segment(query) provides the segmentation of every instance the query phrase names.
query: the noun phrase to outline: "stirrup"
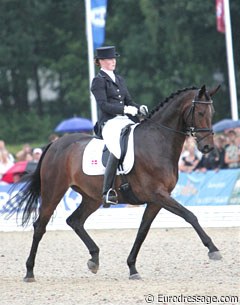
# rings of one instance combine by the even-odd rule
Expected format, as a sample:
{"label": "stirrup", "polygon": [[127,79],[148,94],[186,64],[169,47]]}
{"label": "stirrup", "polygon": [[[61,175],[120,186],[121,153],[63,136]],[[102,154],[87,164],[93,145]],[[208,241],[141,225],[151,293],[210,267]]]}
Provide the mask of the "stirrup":
{"label": "stirrup", "polygon": [[111,203],[113,205],[117,205],[118,203],[117,194],[116,190],[115,190],[111,188],[110,188],[106,194],[104,195],[103,196],[103,206],[106,207],[110,207]]}

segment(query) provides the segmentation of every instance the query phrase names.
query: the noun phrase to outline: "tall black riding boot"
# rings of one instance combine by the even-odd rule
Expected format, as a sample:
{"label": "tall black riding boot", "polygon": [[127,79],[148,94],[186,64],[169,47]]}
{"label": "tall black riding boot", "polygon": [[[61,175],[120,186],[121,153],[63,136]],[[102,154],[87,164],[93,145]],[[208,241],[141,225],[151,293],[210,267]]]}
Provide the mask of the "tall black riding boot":
{"label": "tall black riding boot", "polygon": [[114,183],[115,178],[119,160],[111,153],[110,154],[107,163],[104,177],[103,186],[103,207],[110,207],[111,204],[116,204],[118,203],[116,191],[112,188]]}

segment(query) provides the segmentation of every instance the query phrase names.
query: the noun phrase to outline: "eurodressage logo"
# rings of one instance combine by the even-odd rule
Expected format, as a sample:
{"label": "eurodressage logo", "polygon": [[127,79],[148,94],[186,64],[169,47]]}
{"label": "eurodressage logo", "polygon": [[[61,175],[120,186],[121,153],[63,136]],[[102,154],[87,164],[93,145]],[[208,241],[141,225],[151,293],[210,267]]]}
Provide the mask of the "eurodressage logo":
{"label": "eurodressage logo", "polygon": [[105,27],[106,19],[105,20],[106,14],[106,7],[103,6],[101,7],[92,8],[91,15],[91,21],[93,26],[101,28]]}

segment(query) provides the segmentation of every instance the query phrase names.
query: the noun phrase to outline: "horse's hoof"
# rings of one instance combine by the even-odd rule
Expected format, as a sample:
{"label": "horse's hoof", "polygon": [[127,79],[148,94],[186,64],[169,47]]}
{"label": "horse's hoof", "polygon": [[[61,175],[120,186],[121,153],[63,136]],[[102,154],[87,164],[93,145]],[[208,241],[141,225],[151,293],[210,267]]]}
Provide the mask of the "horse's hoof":
{"label": "horse's hoof", "polygon": [[92,261],[90,260],[89,259],[87,265],[89,270],[93,273],[96,274],[98,272],[99,266],[100,265],[98,265]]}
{"label": "horse's hoof", "polygon": [[129,279],[132,280],[142,280],[141,275],[140,277],[139,273],[135,273],[137,274],[133,274],[129,276]]}
{"label": "horse's hoof", "polygon": [[33,276],[32,278],[24,277],[23,281],[29,283],[35,282],[35,278]]}
{"label": "horse's hoof", "polygon": [[222,258],[221,253],[220,255],[220,251],[217,251],[213,252],[209,252],[208,255],[210,259],[215,260],[221,260]]}

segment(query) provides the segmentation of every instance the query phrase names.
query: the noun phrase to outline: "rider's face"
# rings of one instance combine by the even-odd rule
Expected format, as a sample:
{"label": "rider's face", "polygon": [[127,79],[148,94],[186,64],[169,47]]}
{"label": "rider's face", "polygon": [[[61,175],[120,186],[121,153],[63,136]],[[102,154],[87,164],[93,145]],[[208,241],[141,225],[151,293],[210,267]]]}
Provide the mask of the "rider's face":
{"label": "rider's face", "polygon": [[109,59],[100,59],[100,62],[101,68],[111,71],[114,71],[116,67],[116,58],[113,58]]}

